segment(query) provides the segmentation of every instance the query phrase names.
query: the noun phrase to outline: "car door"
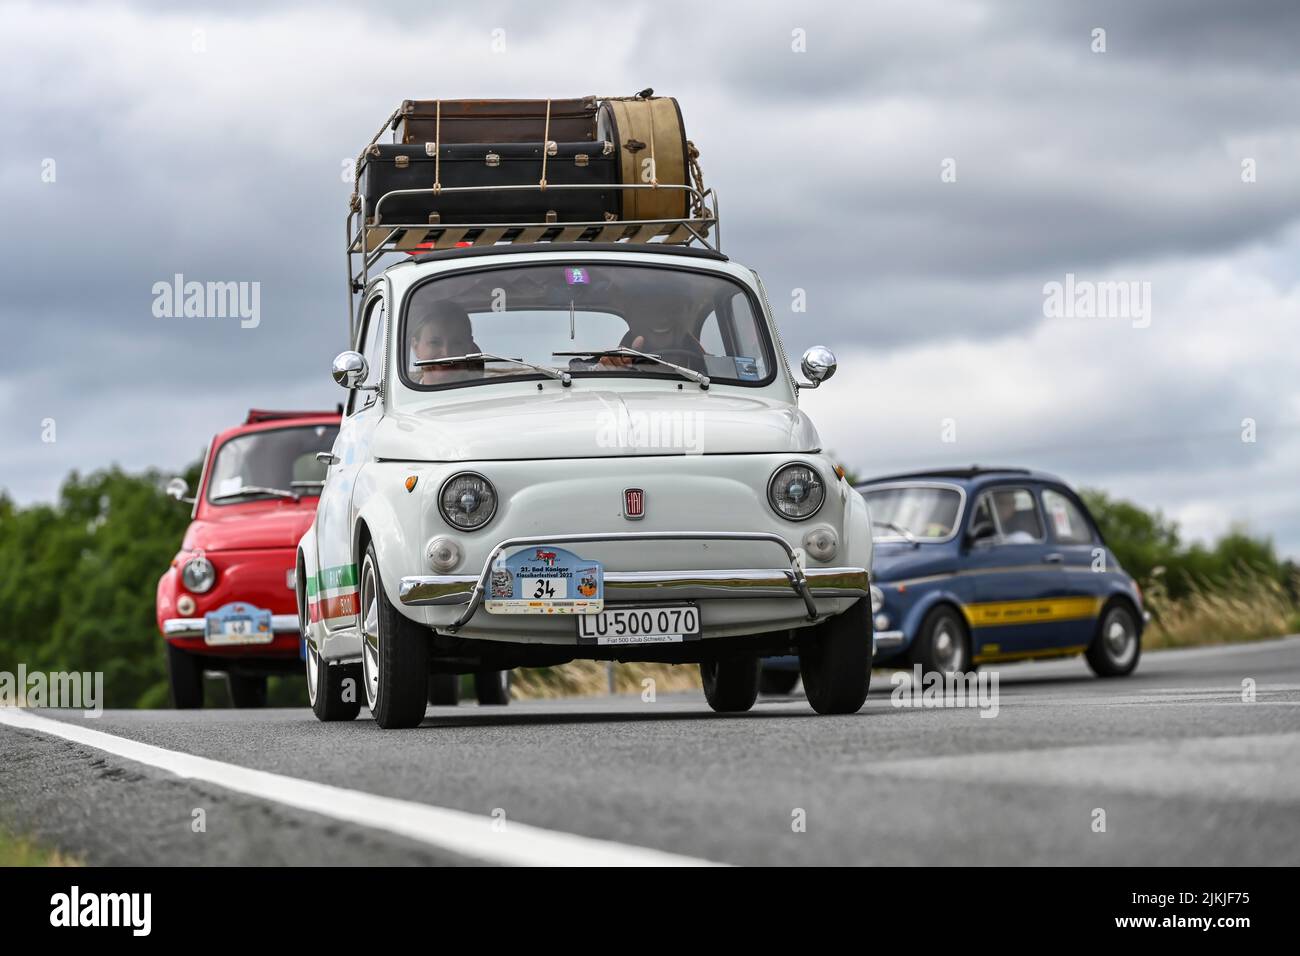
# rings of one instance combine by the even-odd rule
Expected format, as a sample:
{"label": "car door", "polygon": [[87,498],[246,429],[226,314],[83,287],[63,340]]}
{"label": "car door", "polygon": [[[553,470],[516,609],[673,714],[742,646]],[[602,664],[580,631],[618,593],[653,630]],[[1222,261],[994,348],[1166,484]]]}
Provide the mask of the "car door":
{"label": "car door", "polygon": [[1052,646],[1058,634],[1052,623],[1053,607],[1064,591],[1064,574],[1058,557],[1052,557],[1035,488],[1029,483],[995,485],[983,490],[977,498],[968,523],[968,530],[983,522],[992,523],[992,534],[970,542],[965,571],[974,577],[974,603],[967,606],[975,657],[994,660],[1029,654]]}
{"label": "car door", "polygon": [[353,491],[358,473],[367,461],[374,427],[382,414],[382,403],[378,389],[383,381],[387,324],[385,299],[376,293],[366,300],[355,347],[367,361],[368,370],[363,389],[352,390],[348,396],[338,435],[332,450],[334,460],[329,468],[318,506],[317,521],[317,539],[319,574],[316,583],[321,616],[330,631],[354,626],[358,609],[357,585],[359,556],[352,554],[352,525]]}
{"label": "car door", "polygon": [[1119,571],[1104,547],[1085,511],[1068,489],[1044,486],[1040,495],[1049,535],[1049,555],[1060,554],[1063,573],[1063,599],[1058,605],[1060,646],[1083,647],[1090,643],[1095,631],[1097,618],[1109,583]]}

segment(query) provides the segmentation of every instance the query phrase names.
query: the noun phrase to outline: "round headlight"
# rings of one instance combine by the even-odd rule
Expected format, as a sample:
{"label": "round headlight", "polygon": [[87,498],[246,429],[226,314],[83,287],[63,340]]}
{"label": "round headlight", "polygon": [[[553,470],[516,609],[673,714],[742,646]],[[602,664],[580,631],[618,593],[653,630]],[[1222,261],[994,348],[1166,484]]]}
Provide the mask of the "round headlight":
{"label": "round headlight", "polygon": [[487,524],[494,515],[497,504],[496,490],[487,479],[475,473],[466,472],[453,475],[444,482],[439,494],[439,506],[444,519],[455,528],[468,531],[475,530]]}
{"label": "round headlight", "polygon": [[211,589],[215,581],[215,570],[211,562],[201,556],[196,556],[185,563],[182,569],[182,582],[189,591],[196,593],[204,593]]}
{"label": "round headlight", "polygon": [[884,601],[884,595],[882,590],[876,585],[871,585],[870,590],[871,607],[873,614],[877,614],[882,610]]}
{"label": "round headlight", "polygon": [[825,487],[817,471],[807,464],[793,463],[781,467],[773,474],[768,487],[769,500],[774,510],[787,519],[799,521],[809,518],[819,510],[825,499]]}

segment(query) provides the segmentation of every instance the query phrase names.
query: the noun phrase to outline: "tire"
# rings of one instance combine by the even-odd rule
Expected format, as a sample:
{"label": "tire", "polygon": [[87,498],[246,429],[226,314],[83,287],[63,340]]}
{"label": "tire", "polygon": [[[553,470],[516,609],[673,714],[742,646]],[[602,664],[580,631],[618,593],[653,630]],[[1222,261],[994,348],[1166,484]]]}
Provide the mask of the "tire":
{"label": "tire", "polygon": [[799,640],[800,673],[807,698],[814,711],[823,715],[856,713],[864,704],[869,688],[873,646],[872,624],[869,598],[860,598],[847,610],[818,625],[804,629]]}
{"label": "tire", "polygon": [[321,660],[312,646],[308,644],[306,651],[306,666],[309,701],[314,714],[322,722],[351,720],[357,717],[361,708],[362,680],[361,665],[357,663],[329,665]]}
{"label": "tire", "polygon": [[266,676],[242,675],[230,673],[226,677],[233,706],[237,708],[256,708],[265,707],[267,700],[267,680]]}
{"label": "tire", "polygon": [[699,665],[706,701],[715,712],[724,713],[744,712],[751,709],[757,698],[761,660],[756,657],[741,657],[714,661],[703,662]]}
{"label": "tire", "polygon": [[460,699],[460,674],[434,673],[429,675],[427,697],[429,705],[438,706],[458,706]]}
{"label": "tire", "polygon": [[759,692],[765,695],[788,695],[792,693],[799,679],[799,671],[775,670],[765,668],[761,671],[759,683]]}
{"label": "tire", "polygon": [[503,706],[509,704],[511,697],[510,693],[511,671],[507,670],[498,671],[480,671],[475,673],[474,677],[477,702],[482,706]]}
{"label": "tire", "polygon": [[417,727],[423,720],[427,704],[430,657],[429,638],[425,629],[406,618],[391,605],[383,588],[373,543],[368,546],[362,563],[359,594],[363,665],[363,680],[368,706],[378,726],[385,729]]}
{"label": "tire", "polygon": [[1130,605],[1123,601],[1115,601],[1105,606],[1099,618],[1096,632],[1092,642],[1085,653],[1085,660],[1098,677],[1114,677],[1127,676],[1135,670],[1141,655],[1141,634],[1136,615]]}
{"label": "tire", "polygon": [[175,709],[201,709],[204,704],[203,670],[200,660],[195,656],[168,643],[167,648],[167,665],[172,704]]}
{"label": "tire", "polygon": [[919,664],[925,674],[934,673],[943,674],[972,671],[971,643],[965,622],[958,611],[946,604],[932,609],[923,620],[915,638],[908,650],[908,663],[914,666]]}

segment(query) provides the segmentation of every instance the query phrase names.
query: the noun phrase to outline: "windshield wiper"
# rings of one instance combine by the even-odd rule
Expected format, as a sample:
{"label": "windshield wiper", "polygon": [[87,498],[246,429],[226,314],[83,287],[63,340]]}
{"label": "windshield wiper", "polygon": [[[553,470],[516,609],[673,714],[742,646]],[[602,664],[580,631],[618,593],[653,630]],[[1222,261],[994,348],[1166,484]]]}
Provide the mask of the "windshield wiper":
{"label": "windshield wiper", "polygon": [[895,531],[905,539],[910,544],[915,545],[918,543],[915,535],[909,529],[891,522],[873,520],[873,525],[886,528]]}
{"label": "windshield wiper", "polygon": [[298,501],[301,496],[295,492],[272,488],[257,486],[243,486],[238,491],[215,496],[211,500],[216,501],[253,494],[263,494],[286,498]]}
{"label": "windshield wiper", "polygon": [[557,380],[567,387],[571,385],[571,377],[569,373],[547,366],[528,362],[518,358],[505,357],[485,352],[478,352],[457,356],[434,359],[417,360],[412,364],[416,367],[424,367],[459,364],[477,361],[494,361],[511,363],[540,373]]}
{"label": "windshield wiper", "polygon": [[710,379],[707,375],[665,360],[654,354],[642,352],[628,347],[621,347],[612,349],[601,350],[566,352],[552,352],[553,357],[600,358],[610,356],[627,356],[639,358],[656,363],[662,366],[672,369],[688,379],[698,383],[703,391],[710,387]]}

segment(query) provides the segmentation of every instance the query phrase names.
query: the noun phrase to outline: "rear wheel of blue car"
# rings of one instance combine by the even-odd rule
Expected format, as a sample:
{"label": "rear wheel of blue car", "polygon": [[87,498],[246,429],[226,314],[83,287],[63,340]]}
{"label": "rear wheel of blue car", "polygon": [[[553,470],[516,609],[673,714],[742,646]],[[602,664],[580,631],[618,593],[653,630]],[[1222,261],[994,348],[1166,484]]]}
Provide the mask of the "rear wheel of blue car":
{"label": "rear wheel of blue car", "polygon": [[873,635],[869,599],[861,598],[847,610],[813,627],[801,629],[798,633],[800,672],[808,702],[818,714],[848,714],[857,712],[865,701],[869,687],[873,646]]}
{"label": "rear wheel of blue car", "polygon": [[909,650],[909,662],[913,665],[920,665],[925,673],[935,672],[945,674],[971,670],[970,640],[964,621],[956,610],[947,606],[940,606],[931,610],[925,617]]}
{"label": "rear wheel of blue car", "polygon": [[390,602],[383,587],[374,548],[372,543],[367,549],[361,568],[360,604],[363,662],[363,679],[368,705],[377,724],[384,729],[416,727],[422,722],[426,710],[430,658],[428,636],[424,629],[401,614]]}
{"label": "rear wheel of blue car", "polygon": [[1087,662],[1096,675],[1103,677],[1127,676],[1136,668],[1140,657],[1140,634],[1136,616],[1130,606],[1120,600],[1110,604],[1103,610],[1092,642],[1085,654]]}
{"label": "rear wheel of blue car", "polygon": [[751,709],[757,698],[761,661],[756,657],[739,657],[702,662],[700,668],[702,683],[707,702],[715,712],[743,712]]}

